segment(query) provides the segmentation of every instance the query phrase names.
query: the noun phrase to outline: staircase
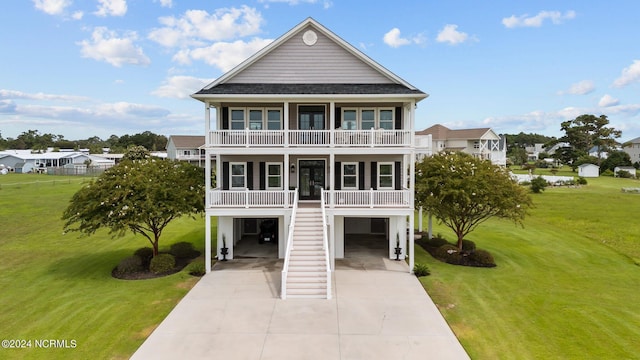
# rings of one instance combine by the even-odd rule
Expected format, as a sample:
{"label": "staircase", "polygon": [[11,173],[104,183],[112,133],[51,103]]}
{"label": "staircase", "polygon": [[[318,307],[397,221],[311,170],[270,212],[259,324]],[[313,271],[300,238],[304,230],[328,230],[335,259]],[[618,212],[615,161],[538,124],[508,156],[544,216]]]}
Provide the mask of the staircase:
{"label": "staircase", "polygon": [[288,271],[284,280],[286,284],[286,298],[327,298],[327,263],[326,254],[323,248],[323,216],[321,207],[305,208],[299,207],[296,212],[294,229],[289,260]]}

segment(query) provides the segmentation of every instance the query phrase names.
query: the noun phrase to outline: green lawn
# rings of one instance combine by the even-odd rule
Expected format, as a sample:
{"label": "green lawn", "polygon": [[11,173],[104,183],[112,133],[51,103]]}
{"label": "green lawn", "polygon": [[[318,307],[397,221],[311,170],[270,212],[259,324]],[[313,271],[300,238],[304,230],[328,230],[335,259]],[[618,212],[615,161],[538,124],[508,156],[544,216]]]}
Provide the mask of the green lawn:
{"label": "green lawn", "polygon": [[[14,339],[33,340],[31,349],[0,349],[0,359],[46,358],[51,359],[128,359],[155,327],[198,280],[184,271],[164,278],[140,281],[125,281],[112,278],[109,273],[121,259],[131,254],[137,248],[150,245],[145,238],[130,236],[112,240],[104,231],[90,237],[81,237],[76,233],[62,234],[61,214],[72,194],[80,188],[83,178],[22,174],[0,176],[0,307],[0,339]],[[167,228],[160,241],[161,250],[178,241],[191,241],[201,252],[204,245],[204,220],[199,217],[195,220],[186,218],[177,220]],[[77,347],[70,349],[35,349],[35,339],[75,340]]]}
{"label": "green lawn", "polygon": [[[498,267],[489,269],[461,267],[440,263],[418,247],[416,261],[428,264],[433,275],[420,279],[473,359],[637,359],[640,355],[640,250],[640,223],[635,219],[640,212],[640,195],[621,193],[620,187],[640,187],[640,181],[604,177],[589,180],[589,185],[578,188],[548,188],[544,193],[532,195],[536,206],[521,229],[506,221],[490,220],[469,236],[478,246],[494,253]],[[437,224],[433,229],[453,241],[451,230]]]}

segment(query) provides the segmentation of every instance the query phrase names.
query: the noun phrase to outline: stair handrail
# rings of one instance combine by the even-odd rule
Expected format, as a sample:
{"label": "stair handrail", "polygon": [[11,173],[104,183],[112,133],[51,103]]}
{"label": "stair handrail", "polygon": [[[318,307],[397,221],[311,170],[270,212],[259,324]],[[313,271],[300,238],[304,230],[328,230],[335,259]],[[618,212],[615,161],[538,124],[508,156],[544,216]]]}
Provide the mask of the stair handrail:
{"label": "stair handrail", "polygon": [[298,205],[298,191],[297,187],[294,191],[294,198],[292,206],[292,210],[288,232],[287,240],[287,244],[285,254],[285,258],[282,272],[281,277],[281,298],[286,300],[286,295],[287,291],[286,284],[288,270],[289,264],[290,254],[292,250],[293,236]]}
{"label": "stair handrail", "polygon": [[331,272],[329,252],[328,239],[327,223],[326,218],[325,204],[324,193],[324,189],[321,188],[321,199],[320,203],[322,214],[323,241],[323,248],[325,255],[325,259],[326,269],[327,299],[331,299],[332,295],[331,284]]}

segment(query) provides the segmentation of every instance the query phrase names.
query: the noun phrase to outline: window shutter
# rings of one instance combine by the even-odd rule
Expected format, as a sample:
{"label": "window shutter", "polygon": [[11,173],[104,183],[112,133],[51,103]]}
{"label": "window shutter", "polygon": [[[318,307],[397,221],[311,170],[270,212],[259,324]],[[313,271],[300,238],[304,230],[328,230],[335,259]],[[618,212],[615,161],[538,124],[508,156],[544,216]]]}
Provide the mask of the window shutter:
{"label": "window shutter", "polygon": [[246,171],[247,181],[246,187],[250,190],[253,190],[253,162],[247,162],[247,167]]}
{"label": "window shutter", "polygon": [[402,108],[400,107],[396,107],[395,112],[395,129],[397,130],[402,129]]}
{"label": "window shutter", "polygon": [[222,165],[223,165],[222,168],[223,172],[222,177],[223,190],[229,190],[229,162],[223,162]]}
{"label": "window shutter", "polygon": [[395,163],[395,169],[394,174],[395,180],[394,178],[395,186],[395,190],[401,190],[402,188],[402,177],[403,179],[402,173],[402,169],[401,162],[397,161]]}
{"label": "window shutter", "polygon": [[265,190],[266,188],[266,166],[265,162],[259,162],[259,183],[260,181],[259,188],[261,190]]}
{"label": "window shutter", "polygon": [[377,162],[371,162],[371,188],[376,189],[377,189]]}
{"label": "window shutter", "polygon": [[334,170],[335,178],[335,190],[340,190],[341,188],[341,173],[342,169],[341,166],[341,162],[335,162],[335,172]]}
{"label": "window shutter", "polygon": [[365,182],[364,173],[365,175],[365,163],[363,162],[359,162],[358,165],[359,169],[358,170],[358,182],[359,190],[364,190]]}
{"label": "window shutter", "polygon": [[339,107],[335,108],[335,115],[334,128],[338,128],[341,127],[341,109],[342,108]]}
{"label": "window shutter", "polygon": [[224,130],[228,130],[229,128],[229,108],[227,107],[222,107],[222,129]]}

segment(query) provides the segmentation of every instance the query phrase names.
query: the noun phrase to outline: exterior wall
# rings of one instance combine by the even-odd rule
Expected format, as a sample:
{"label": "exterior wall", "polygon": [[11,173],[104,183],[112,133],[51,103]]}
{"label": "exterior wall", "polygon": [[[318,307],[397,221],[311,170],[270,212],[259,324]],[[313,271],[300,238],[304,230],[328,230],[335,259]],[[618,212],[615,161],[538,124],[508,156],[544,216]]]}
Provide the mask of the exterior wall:
{"label": "exterior wall", "polygon": [[578,167],[578,175],[582,177],[599,177],[599,167],[596,165],[591,165],[590,163],[590,165]]}
{"label": "exterior wall", "polygon": [[632,143],[631,145],[624,148],[622,149],[628,154],[629,154],[631,162],[633,163],[640,162],[640,143]]}
{"label": "exterior wall", "polygon": [[168,159],[175,160],[177,157],[177,150],[174,143],[170,140],[167,145],[167,155]]}
{"label": "exterior wall", "polygon": [[313,27],[310,26],[288,40],[237,75],[228,81],[228,83],[348,83],[354,84],[361,83],[391,83],[391,80],[383,76],[373,68],[364,63],[355,56],[318,31],[315,31],[318,36],[317,43],[310,47],[302,41],[302,34]]}

